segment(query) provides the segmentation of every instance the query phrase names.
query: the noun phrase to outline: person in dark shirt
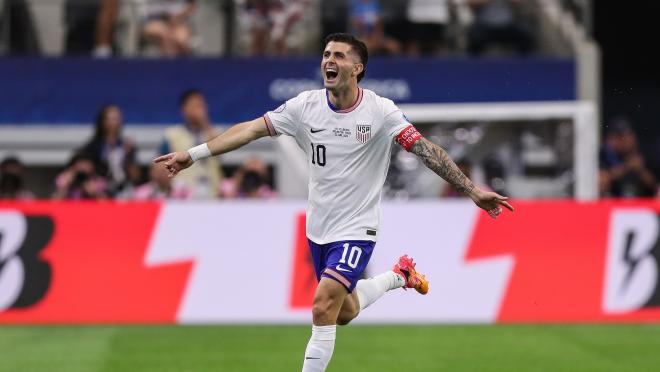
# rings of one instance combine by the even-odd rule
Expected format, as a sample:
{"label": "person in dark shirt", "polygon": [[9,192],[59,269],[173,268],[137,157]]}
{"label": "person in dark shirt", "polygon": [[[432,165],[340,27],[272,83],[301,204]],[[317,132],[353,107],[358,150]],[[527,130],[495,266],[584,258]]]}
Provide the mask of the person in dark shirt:
{"label": "person in dark shirt", "polygon": [[648,168],[638,146],[637,137],[626,119],[619,118],[614,120],[607,133],[600,154],[600,166],[599,181],[601,196],[608,197],[652,197],[655,193],[657,185],[654,175]]}
{"label": "person in dark shirt", "polygon": [[101,108],[97,115],[94,133],[92,139],[78,152],[88,155],[94,163],[95,168],[99,175],[104,177],[108,181],[107,190],[110,195],[115,195],[131,184],[140,180],[131,180],[131,168],[136,165],[136,147],[131,140],[123,136],[123,120],[121,110],[116,105],[108,105]]}

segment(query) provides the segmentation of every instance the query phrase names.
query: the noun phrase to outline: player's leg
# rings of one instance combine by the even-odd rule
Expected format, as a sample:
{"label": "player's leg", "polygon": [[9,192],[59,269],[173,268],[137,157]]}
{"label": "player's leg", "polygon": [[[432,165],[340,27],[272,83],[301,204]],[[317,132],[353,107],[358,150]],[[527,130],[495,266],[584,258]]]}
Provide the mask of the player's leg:
{"label": "player's leg", "polygon": [[350,310],[357,305],[358,309],[353,318],[360,312],[375,302],[387,292],[399,288],[413,288],[422,294],[428,293],[428,282],[423,274],[418,273],[415,268],[416,264],[406,254],[398,259],[400,260],[394,266],[392,270],[390,270],[371,278],[358,281],[354,293],[357,304],[348,304],[346,314],[341,310],[339,323],[345,320],[341,315],[350,315]]}
{"label": "player's leg", "polygon": [[314,325],[322,326],[329,325],[335,325],[337,320],[338,315],[344,301],[348,294],[344,285],[335,280],[323,276],[315,292],[312,311]]}
{"label": "player's leg", "polygon": [[345,286],[349,294],[345,297],[337,318],[337,325],[346,325],[359,314],[360,308],[358,297],[360,296],[355,290],[369,261],[375,245],[374,241],[343,241],[334,243],[328,257],[327,266],[323,275],[333,278]]}
{"label": "player's leg", "polygon": [[396,289],[404,287],[406,283],[405,277],[391,270],[390,270],[370,278],[361,280],[357,283],[355,292],[359,310],[363,310],[378,300],[387,292]]}
{"label": "player's leg", "polygon": [[314,297],[313,310],[313,320],[312,335],[308,343],[305,353],[305,358],[302,370],[304,372],[321,372],[325,370],[333,354],[336,335],[336,322],[339,311],[347,295],[347,291],[344,285],[333,279],[325,277],[320,280]]}
{"label": "player's leg", "polygon": [[[340,310],[344,304],[346,299],[350,297],[349,304],[356,304],[357,300],[351,295],[369,260],[375,243],[370,241],[345,241],[319,245],[310,240],[309,244],[319,284],[315,294],[313,308],[313,331],[305,355],[303,372],[324,371],[332,356],[336,334],[336,326]],[[356,305],[350,320],[357,314]]]}
{"label": "player's leg", "polygon": [[360,311],[360,307],[357,292],[355,289],[354,291],[346,296],[342,305],[339,312],[337,320],[337,325],[346,325],[350,323],[353,319],[357,317]]}

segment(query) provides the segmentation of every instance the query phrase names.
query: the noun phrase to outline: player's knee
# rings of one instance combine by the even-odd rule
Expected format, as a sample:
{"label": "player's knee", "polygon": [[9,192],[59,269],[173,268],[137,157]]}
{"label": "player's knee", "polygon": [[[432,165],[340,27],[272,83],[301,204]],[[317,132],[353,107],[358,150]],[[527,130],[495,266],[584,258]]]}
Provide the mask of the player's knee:
{"label": "player's knee", "polygon": [[312,312],[314,319],[320,319],[328,317],[331,311],[332,307],[332,300],[328,298],[319,298],[314,301]]}
{"label": "player's knee", "polygon": [[314,319],[325,322],[333,322],[336,320],[338,308],[337,303],[337,298],[331,294],[317,294],[314,300],[312,311]]}

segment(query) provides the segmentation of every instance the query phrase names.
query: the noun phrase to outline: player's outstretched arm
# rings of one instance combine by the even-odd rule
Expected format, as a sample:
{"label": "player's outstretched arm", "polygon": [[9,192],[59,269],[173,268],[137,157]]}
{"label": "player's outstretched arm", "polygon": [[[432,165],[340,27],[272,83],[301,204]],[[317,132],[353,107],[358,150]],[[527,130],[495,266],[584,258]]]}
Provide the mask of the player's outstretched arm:
{"label": "player's outstretched arm", "polygon": [[254,140],[269,135],[264,117],[261,117],[254,120],[237,124],[231,127],[226,131],[215,137],[208,142],[192,148],[187,151],[175,152],[164,155],[154,159],[155,163],[163,162],[170,173],[170,177],[174,177],[178,172],[191,166],[197,160],[226,153],[241,147]]}
{"label": "player's outstretched arm", "polygon": [[423,137],[413,144],[410,151],[416,155],[423,161],[426,166],[440,176],[454,187],[458,191],[470,197],[475,203],[479,207],[487,211],[491,217],[496,218],[502,211],[501,205],[505,207],[513,212],[513,207],[507,202],[508,198],[493,192],[486,192],[475,186],[472,182],[459,168],[451,159],[445,150],[427,139]]}

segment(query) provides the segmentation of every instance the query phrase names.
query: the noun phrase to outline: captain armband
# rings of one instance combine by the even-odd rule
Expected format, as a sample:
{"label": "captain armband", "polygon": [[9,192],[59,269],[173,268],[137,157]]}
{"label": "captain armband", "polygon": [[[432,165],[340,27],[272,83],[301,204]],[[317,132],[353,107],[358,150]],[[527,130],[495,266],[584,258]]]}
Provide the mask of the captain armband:
{"label": "captain armband", "polygon": [[413,125],[409,125],[409,126],[403,129],[396,138],[396,140],[406,151],[410,151],[412,147],[416,142],[422,138],[422,136],[419,132]]}

